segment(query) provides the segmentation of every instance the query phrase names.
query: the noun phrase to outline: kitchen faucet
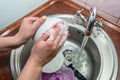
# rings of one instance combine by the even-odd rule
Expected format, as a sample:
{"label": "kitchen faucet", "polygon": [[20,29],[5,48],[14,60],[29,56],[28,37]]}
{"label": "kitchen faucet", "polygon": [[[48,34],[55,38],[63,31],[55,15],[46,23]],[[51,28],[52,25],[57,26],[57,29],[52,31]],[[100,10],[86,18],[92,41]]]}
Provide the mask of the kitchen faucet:
{"label": "kitchen faucet", "polygon": [[99,28],[102,27],[102,22],[101,24],[102,19],[99,21],[94,20],[96,19],[96,14],[97,10],[96,7],[92,7],[90,10],[89,15],[87,19],[83,16],[82,11],[83,13],[84,9],[78,10],[76,14],[75,13],[76,20],[77,25],[78,24],[82,24],[85,28],[86,26],[85,34],[86,36],[90,36],[93,30],[93,26],[94,28],[95,26]]}

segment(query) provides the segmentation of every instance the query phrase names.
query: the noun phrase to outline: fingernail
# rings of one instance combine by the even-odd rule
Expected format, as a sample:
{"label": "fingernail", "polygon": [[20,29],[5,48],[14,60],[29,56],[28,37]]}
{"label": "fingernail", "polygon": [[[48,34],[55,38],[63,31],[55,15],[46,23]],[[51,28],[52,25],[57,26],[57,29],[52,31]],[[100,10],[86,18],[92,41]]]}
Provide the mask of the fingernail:
{"label": "fingernail", "polygon": [[68,32],[67,37],[70,38],[70,33],[69,34]]}
{"label": "fingernail", "polygon": [[57,28],[58,26],[57,22],[54,26],[53,24],[53,29]]}
{"label": "fingernail", "polygon": [[44,16],[40,17],[44,20],[47,18],[45,14]]}

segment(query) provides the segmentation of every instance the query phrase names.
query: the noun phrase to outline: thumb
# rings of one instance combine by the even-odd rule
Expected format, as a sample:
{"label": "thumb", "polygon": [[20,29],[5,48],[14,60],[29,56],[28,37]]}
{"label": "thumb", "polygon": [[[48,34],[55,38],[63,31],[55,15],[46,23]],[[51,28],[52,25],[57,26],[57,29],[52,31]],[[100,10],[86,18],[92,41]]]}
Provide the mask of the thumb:
{"label": "thumb", "polygon": [[42,17],[34,22],[33,25],[35,28],[36,31],[45,21],[46,19],[46,16],[42,16]]}

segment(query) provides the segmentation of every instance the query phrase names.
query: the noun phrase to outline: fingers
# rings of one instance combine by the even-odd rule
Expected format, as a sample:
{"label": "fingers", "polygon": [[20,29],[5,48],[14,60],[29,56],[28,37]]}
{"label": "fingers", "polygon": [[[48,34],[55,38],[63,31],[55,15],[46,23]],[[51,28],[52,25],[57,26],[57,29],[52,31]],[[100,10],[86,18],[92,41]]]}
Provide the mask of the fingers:
{"label": "fingers", "polygon": [[64,34],[64,33],[63,29],[62,31],[60,31],[54,42],[57,47],[58,45]]}
{"label": "fingers", "polygon": [[55,37],[57,37],[57,36],[59,32],[59,28],[55,29],[54,30],[51,26],[46,32],[42,34],[42,35],[38,41],[42,41],[40,40],[45,41],[47,40],[48,41],[54,41]]}
{"label": "fingers", "polygon": [[44,33],[43,34],[40,38],[39,41],[42,41],[40,40],[45,41],[49,38],[50,34],[49,34],[46,32]]}
{"label": "fingers", "polygon": [[62,47],[66,40],[67,39],[68,31],[67,31],[63,29],[62,30],[58,24],[56,28],[55,26],[49,28],[42,36],[38,41],[42,41],[40,40],[44,41],[49,42],[49,41],[53,43],[57,48],[58,49]]}
{"label": "fingers", "polygon": [[[67,39],[68,31],[63,30],[65,29],[60,29],[60,28],[59,24],[55,25],[58,27],[53,26],[54,29],[49,28],[52,30],[48,31],[49,33],[50,31],[50,36],[47,41],[53,41],[55,46],[59,48],[62,47],[66,40]],[[55,31],[52,31],[53,30]],[[51,32],[52,32],[52,33],[51,34]]]}
{"label": "fingers", "polygon": [[25,22],[30,25],[33,25],[36,30],[45,22],[46,18],[46,16],[42,16],[41,18],[37,17],[30,17],[24,18],[23,22]]}
{"label": "fingers", "polygon": [[25,23],[26,22],[29,22],[31,24],[35,21],[39,19],[39,17],[26,17],[28,18],[24,18]]}
{"label": "fingers", "polygon": [[36,20],[33,24],[33,25],[35,28],[36,31],[45,21],[46,20],[46,16],[42,16],[42,17]]}
{"label": "fingers", "polygon": [[44,34],[40,37],[39,41],[42,41],[40,40],[45,41],[47,40],[48,41],[54,41],[58,34],[60,30],[59,29],[59,28],[54,29],[50,27],[45,33],[42,33]]}
{"label": "fingers", "polygon": [[58,32],[56,36],[51,36],[54,38],[48,38],[50,39],[46,41],[53,41],[55,46],[59,49],[60,48],[62,47],[66,40],[68,35],[68,31],[63,32],[65,31],[59,31],[59,34]]}
{"label": "fingers", "polygon": [[59,43],[62,38],[63,34],[61,32],[56,38],[54,42],[57,47]]}
{"label": "fingers", "polygon": [[61,48],[65,42],[67,38],[68,32],[67,30],[62,37],[62,38],[58,44],[58,48]]}
{"label": "fingers", "polygon": [[58,28],[53,28],[53,27],[49,29],[51,30],[48,30],[48,32],[50,35],[49,39],[47,40],[50,41],[54,41],[58,35],[60,31],[60,28],[58,24],[57,27]]}

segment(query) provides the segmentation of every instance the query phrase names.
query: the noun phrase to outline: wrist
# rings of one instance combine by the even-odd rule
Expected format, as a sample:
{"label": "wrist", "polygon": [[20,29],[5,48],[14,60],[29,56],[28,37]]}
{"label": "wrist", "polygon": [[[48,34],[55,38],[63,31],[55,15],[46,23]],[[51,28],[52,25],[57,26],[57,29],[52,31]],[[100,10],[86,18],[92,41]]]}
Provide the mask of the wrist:
{"label": "wrist", "polygon": [[26,42],[22,40],[20,36],[16,34],[14,37],[13,35],[16,45],[20,46],[25,43],[26,43]]}
{"label": "wrist", "polygon": [[42,63],[41,65],[37,58],[32,55],[32,57],[30,54],[29,60],[33,65],[42,69]]}

